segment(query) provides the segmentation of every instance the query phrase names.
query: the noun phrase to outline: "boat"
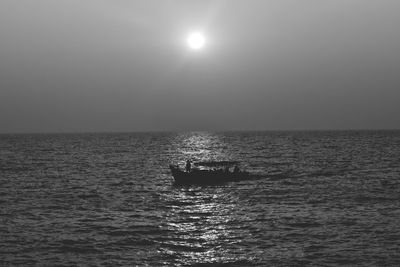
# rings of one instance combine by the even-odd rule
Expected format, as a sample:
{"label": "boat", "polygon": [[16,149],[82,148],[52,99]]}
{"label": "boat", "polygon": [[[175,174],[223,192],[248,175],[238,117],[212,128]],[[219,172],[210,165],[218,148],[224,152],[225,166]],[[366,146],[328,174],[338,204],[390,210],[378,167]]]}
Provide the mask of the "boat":
{"label": "boat", "polygon": [[[194,167],[187,171],[181,170],[178,165],[169,165],[173,177],[175,181],[175,184],[216,184],[244,180],[249,178],[249,173],[242,171],[238,168],[239,163],[235,161],[208,161],[204,162],[199,162],[193,163]],[[232,171],[229,169],[233,167]]]}

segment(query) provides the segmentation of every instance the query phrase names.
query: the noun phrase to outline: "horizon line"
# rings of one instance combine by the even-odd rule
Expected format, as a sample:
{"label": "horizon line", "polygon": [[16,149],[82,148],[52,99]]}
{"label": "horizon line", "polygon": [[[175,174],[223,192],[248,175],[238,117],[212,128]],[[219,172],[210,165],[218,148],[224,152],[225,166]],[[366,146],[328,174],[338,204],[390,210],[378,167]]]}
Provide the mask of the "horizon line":
{"label": "horizon line", "polygon": [[136,134],[145,133],[174,133],[209,132],[217,133],[242,132],[291,132],[330,132],[369,131],[400,131],[400,128],[350,128],[346,129],[250,129],[228,130],[149,130],[113,131],[76,131],[49,131],[15,132],[0,132],[0,135],[25,134],[121,134],[138,133]]}

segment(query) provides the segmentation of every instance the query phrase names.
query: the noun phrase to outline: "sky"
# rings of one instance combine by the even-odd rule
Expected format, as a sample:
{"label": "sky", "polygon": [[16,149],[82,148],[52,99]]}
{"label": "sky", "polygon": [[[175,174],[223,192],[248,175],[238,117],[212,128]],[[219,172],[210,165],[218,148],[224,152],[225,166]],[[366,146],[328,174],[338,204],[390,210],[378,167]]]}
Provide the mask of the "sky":
{"label": "sky", "polygon": [[[162,0],[1,0],[0,5],[0,133],[29,132],[86,132],[228,130],[315,130],[346,129],[400,129],[400,2],[396,0],[234,0],[214,1]],[[205,46],[195,51],[188,47],[186,40],[190,32],[201,32],[205,39]]]}

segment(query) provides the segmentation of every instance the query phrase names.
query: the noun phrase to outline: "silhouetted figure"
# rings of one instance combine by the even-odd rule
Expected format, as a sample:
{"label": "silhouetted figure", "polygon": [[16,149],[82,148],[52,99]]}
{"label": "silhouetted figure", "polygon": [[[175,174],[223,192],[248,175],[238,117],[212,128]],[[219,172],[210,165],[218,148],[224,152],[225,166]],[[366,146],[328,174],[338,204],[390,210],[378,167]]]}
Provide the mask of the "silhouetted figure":
{"label": "silhouetted figure", "polygon": [[239,173],[240,171],[239,167],[236,165],[234,168],[234,173]]}
{"label": "silhouetted figure", "polygon": [[190,172],[191,170],[191,164],[189,160],[187,160],[186,163],[186,172]]}
{"label": "silhouetted figure", "polygon": [[229,166],[226,166],[224,170],[226,172],[224,173],[229,173]]}

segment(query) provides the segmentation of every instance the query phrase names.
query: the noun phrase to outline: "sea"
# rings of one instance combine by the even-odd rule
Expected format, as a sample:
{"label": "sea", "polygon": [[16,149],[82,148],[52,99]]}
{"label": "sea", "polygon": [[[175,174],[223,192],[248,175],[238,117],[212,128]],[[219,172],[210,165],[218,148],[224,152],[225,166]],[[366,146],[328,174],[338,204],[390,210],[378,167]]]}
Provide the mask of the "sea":
{"label": "sea", "polygon": [[[0,134],[0,266],[400,266],[400,130],[386,131],[280,131],[258,132],[105,133],[49,134]],[[183,168],[187,159],[194,162],[228,160],[241,162],[241,168],[255,175],[257,179],[206,186],[175,186],[168,165],[177,163]]]}

